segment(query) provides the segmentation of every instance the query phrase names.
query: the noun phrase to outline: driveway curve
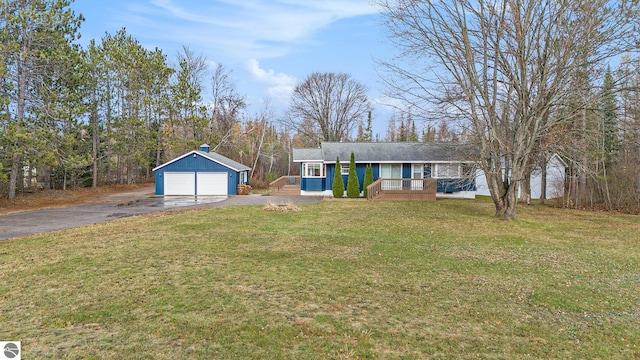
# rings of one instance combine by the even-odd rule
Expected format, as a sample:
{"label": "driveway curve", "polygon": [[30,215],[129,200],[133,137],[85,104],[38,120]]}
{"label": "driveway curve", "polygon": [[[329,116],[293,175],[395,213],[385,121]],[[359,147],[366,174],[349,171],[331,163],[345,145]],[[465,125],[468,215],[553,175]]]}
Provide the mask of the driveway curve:
{"label": "driveway curve", "polygon": [[297,204],[305,204],[318,203],[322,201],[321,197],[286,196],[282,197],[255,195],[233,196],[229,197],[213,196],[199,197],[187,196],[157,197],[147,190],[115,194],[97,199],[98,203],[36,210],[5,215],[0,216],[0,240],[14,239],[36,234],[78,227],[85,225],[98,223],[126,217],[185,208],[215,208],[229,206],[254,205],[264,205],[270,202],[278,204],[292,203]]}

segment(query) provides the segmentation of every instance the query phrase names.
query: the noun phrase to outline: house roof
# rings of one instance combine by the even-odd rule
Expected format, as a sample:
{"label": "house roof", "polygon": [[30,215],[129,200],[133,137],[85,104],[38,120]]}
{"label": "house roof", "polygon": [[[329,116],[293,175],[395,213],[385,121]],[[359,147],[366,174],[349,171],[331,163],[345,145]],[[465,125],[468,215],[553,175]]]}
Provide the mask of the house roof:
{"label": "house roof", "polygon": [[293,148],[293,155],[294,163],[298,159],[304,159],[304,161],[323,161],[323,153],[321,148]]}
{"label": "house roof", "polygon": [[347,162],[352,151],[354,153],[356,162],[360,163],[377,162],[402,162],[406,163],[413,162],[447,162],[470,161],[476,152],[473,147],[467,144],[452,143],[385,142],[371,142],[349,143],[323,142],[320,148],[314,149],[293,149],[293,162],[321,161],[328,163],[335,163],[337,157]]}
{"label": "house roof", "polygon": [[250,171],[251,168],[237,162],[217,153],[213,152],[206,152],[195,150],[192,151],[156,167],[151,171],[155,171],[161,168],[180,160],[193,154],[197,154],[205,158],[220,164],[233,170],[238,172],[243,171]]}

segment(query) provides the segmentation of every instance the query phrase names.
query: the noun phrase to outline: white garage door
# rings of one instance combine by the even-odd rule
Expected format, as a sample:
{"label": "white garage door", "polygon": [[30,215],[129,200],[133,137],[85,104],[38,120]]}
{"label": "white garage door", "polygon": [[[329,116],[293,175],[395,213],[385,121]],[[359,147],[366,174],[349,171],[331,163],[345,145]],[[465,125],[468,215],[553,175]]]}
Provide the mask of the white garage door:
{"label": "white garage door", "polygon": [[217,173],[197,172],[197,195],[228,195],[228,173]]}
{"label": "white garage door", "polygon": [[164,172],[164,195],[195,195],[195,172]]}

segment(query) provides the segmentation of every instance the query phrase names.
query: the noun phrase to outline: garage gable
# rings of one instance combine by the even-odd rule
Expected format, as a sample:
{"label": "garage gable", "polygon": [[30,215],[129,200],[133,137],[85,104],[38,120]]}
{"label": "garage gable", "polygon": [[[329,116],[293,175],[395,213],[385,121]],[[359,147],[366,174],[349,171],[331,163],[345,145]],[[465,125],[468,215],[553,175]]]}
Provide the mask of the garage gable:
{"label": "garage gable", "polygon": [[210,153],[199,151],[192,151],[155,168],[156,195],[237,195],[237,187],[250,168],[215,153]]}

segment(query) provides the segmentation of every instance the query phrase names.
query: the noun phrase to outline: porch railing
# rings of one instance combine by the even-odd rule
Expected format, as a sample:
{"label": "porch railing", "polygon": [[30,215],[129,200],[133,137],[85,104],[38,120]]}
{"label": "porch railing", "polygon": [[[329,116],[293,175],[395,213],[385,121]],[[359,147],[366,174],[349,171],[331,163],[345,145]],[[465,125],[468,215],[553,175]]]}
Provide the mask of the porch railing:
{"label": "porch railing", "polygon": [[389,200],[435,200],[436,196],[436,180],[431,178],[424,179],[379,179],[367,187],[367,196],[368,200],[380,199]]}
{"label": "porch railing", "polygon": [[300,177],[298,176],[283,176],[273,181],[269,184],[270,188],[277,188],[277,190],[279,190],[286,185],[300,185]]}

